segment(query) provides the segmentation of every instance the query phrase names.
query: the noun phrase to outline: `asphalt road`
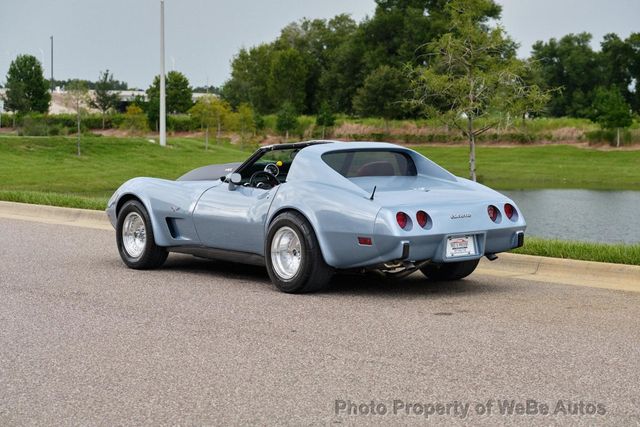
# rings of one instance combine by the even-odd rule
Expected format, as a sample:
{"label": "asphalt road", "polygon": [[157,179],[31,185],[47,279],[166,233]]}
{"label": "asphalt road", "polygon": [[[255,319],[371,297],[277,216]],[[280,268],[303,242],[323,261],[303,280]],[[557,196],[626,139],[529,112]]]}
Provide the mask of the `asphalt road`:
{"label": "asphalt road", "polygon": [[[429,284],[417,274],[401,282],[387,282],[369,277],[338,277],[326,293],[300,296],[275,292],[264,270],[173,255],[162,270],[143,272],[126,269],[117,255],[113,232],[0,219],[0,425],[46,424],[83,425],[150,424],[376,424],[436,422],[440,424],[582,424],[635,425],[640,423],[640,294],[475,275],[466,280],[448,284]],[[537,414],[502,415],[495,399],[522,402],[535,399]],[[571,415],[572,407],[578,412],[596,411],[596,415]],[[350,400],[359,415],[346,415]],[[491,415],[481,413],[492,398]]]}

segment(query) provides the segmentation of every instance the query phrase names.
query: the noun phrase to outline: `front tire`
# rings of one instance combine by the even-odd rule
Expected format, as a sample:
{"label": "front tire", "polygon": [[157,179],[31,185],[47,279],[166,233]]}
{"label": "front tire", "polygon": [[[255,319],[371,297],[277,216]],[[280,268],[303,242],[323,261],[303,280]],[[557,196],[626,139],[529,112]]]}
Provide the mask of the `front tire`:
{"label": "front tire", "polygon": [[294,212],[285,212],[274,219],[268,230],[265,245],[265,258],[267,270],[270,278],[274,284],[280,291],[288,293],[304,293],[317,291],[323,289],[329,281],[333,273],[333,269],[324,261],[315,233],[308,221],[301,214]]}
{"label": "front tire", "polygon": [[452,281],[461,279],[471,274],[476,268],[479,262],[479,258],[475,260],[463,261],[450,263],[428,264],[424,266],[419,270],[429,279],[435,281]]}
{"label": "front tire", "polygon": [[166,260],[168,253],[165,248],[156,245],[150,219],[146,210],[142,204],[136,200],[132,200],[125,203],[118,215],[116,231],[116,237],[118,250],[122,260],[129,267],[135,269],[152,269],[160,267]]}

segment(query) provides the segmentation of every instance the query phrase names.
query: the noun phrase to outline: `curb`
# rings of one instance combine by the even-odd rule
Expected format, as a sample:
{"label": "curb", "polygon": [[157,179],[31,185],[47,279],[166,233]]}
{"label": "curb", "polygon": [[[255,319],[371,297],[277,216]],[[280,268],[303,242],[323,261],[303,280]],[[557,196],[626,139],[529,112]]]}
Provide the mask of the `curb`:
{"label": "curb", "polygon": [[[574,260],[507,253],[501,253],[496,261],[490,261],[483,257],[475,273],[480,274],[541,282],[619,290],[640,292],[640,266]],[[82,227],[105,230],[114,230],[105,213],[100,211],[0,201],[0,218],[5,218]]]}
{"label": "curb", "polygon": [[0,201],[0,217],[5,218],[39,222],[53,224],[59,224],[107,230],[113,230],[105,212],[85,209],[69,208],[23,203]]}
{"label": "curb", "polygon": [[500,253],[496,261],[489,261],[483,258],[476,272],[481,274],[529,280],[599,288],[640,292],[640,266],[565,259],[506,253]]}

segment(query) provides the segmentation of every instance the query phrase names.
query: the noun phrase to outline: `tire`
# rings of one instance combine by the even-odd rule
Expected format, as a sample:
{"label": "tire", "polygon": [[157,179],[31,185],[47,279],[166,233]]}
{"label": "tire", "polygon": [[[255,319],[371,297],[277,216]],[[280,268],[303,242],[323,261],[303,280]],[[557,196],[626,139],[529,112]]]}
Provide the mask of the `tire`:
{"label": "tire", "polygon": [[135,269],[152,269],[160,267],[166,260],[168,253],[165,248],[156,245],[150,219],[146,210],[142,204],[136,200],[132,200],[125,203],[118,215],[116,231],[116,238],[118,250],[122,260],[129,267]]}
{"label": "tire", "polygon": [[420,269],[423,274],[429,279],[435,281],[452,281],[461,279],[471,274],[476,268],[479,262],[479,258],[475,260],[473,260],[450,263],[428,264]]}
{"label": "tire", "polygon": [[[271,280],[280,291],[287,293],[305,293],[318,291],[326,287],[333,274],[333,269],[325,262],[314,231],[306,219],[300,213],[290,211],[279,215],[275,218],[269,227],[265,244],[265,258],[267,270]],[[275,250],[280,247],[280,251]]]}

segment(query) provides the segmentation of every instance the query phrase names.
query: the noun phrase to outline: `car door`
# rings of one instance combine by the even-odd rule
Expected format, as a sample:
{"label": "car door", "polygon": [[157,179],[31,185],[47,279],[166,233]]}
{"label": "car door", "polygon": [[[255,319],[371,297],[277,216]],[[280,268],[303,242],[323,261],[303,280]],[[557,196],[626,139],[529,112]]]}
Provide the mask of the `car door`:
{"label": "car door", "polygon": [[203,245],[212,248],[252,253],[262,255],[264,251],[264,226],[269,208],[278,187],[268,189],[240,186],[227,183],[208,189],[198,201],[193,214],[194,223],[199,237]]}

